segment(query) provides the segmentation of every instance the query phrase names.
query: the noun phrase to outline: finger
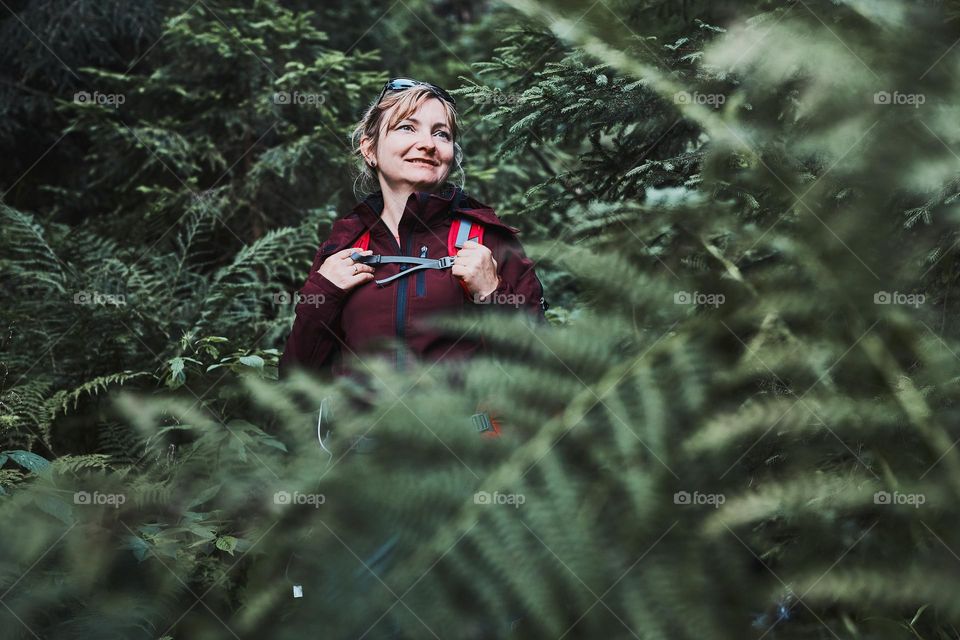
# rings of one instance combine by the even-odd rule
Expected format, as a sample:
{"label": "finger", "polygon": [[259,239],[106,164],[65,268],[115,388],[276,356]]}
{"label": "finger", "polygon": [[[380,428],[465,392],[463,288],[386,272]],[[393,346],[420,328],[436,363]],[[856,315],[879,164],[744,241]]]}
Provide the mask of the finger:
{"label": "finger", "polygon": [[361,251],[359,248],[353,248],[346,258],[353,260],[352,256],[355,254],[359,254],[361,256],[368,256],[373,254],[373,250],[369,249]]}
{"label": "finger", "polygon": [[479,249],[475,248],[467,249],[466,248],[462,250],[456,255],[461,256],[469,261],[475,261],[479,263],[485,260],[487,254]]}
{"label": "finger", "polygon": [[331,257],[337,257],[342,259],[347,258],[355,251],[359,251],[359,247],[353,247],[349,248],[346,248],[332,254]]}
{"label": "finger", "polygon": [[464,242],[463,249],[468,249],[473,251],[491,252],[490,248],[485,245],[477,242],[470,240]]}
{"label": "finger", "polygon": [[454,260],[454,264],[466,269],[471,270],[479,267],[480,262],[473,257],[468,256],[466,257],[460,257]]}

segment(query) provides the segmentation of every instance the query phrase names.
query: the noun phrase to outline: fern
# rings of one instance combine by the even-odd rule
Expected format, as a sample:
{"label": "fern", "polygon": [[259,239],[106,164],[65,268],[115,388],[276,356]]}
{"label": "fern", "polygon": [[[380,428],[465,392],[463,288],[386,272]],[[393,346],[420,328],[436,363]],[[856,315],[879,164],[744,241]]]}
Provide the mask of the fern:
{"label": "fern", "polygon": [[44,229],[29,213],[18,211],[6,205],[0,204],[0,219],[2,219],[2,232],[0,239],[4,257],[3,270],[5,279],[15,279],[21,284],[24,292],[32,290],[40,283],[56,292],[64,293],[65,276],[63,265],[47,241]]}
{"label": "fern", "polygon": [[[63,215],[84,201],[84,225],[53,222],[31,184],[2,215],[8,292],[25,282],[66,295],[49,315],[49,300],[9,295],[3,381],[0,578],[7,604],[40,635],[134,637],[240,637],[303,638],[322,628],[329,637],[463,637],[819,638],[844,632],[852,637],[947,637],[959,619],[948,580],[960,542],[954,525],[960,476],[956,421],[958,333],[948,305],[956,260],[948,214],[955,190],[950,121],[938,111],[870,102],[878,87],[922,90],[930,105],[951,105],[958,87],[938,57],[957,39],[939,9],[814,2],[800,12],[749,4],[721,16],[713,5],[651,1],[587,16],[562,5],[516,1],[479,27],[501,41],[458,95],[476,100],[476,138],[503,142],[476,155],[478,182],[525,228],[524,245],[557,298],[551,327],[491,308],[435,320],[451,336],[481,338],[492,353],[461,368],[421,365],[400,373],[375,358],[359,362],[363,380],[275,379],[274,364],[291,317],[270,296],[296,287],[335,211],[348,158],[329,152],[326,133],[346,130],[357,104],[383,80],[357,70],[371,60],[326,50],[314,16],[267,2],[251,7],[199,6],[169,19],[148,73],[124,60],[83,71],[105,86],[145,96],[120,114],[73,103],[59,105],[78,143],[95,141],[83,169],[44,189]],[[318,113],[281,109],[269,96],[297,84],[330,88]],[[500,439],[480,437],[470,419],[481,403],[503,420]],[[71,304],[76,291],[126,295],[125,305]],[[718,108],[677,101],[679,90],[725,96]],[[333,429],[324,434],[315,410],[325,399],[333,409]]]}
{"label": "fern", "polygon": [[151,376],[149,372],[140,372],[124,371],[116,373],[97,377],[70,391],[62,390],[53,395],[48,401],[53,417],[59,411],[68,412],[71,400],[73,404],[75,410],[81,397],[85,395],[94,396],[114,385],[122,386],[127,381],[144,376]]}

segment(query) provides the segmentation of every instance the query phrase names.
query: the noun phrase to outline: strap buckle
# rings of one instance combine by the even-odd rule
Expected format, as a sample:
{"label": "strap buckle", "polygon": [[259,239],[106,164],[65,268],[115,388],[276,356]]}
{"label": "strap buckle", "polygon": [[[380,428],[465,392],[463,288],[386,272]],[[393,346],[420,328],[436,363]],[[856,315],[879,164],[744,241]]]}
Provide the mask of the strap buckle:
{"label": "strap buckle", "polygon": [[484,412],[483,412],[472,415],[471,419],[477,431],[481,433],[494,430],[494,428],[488,413]]}

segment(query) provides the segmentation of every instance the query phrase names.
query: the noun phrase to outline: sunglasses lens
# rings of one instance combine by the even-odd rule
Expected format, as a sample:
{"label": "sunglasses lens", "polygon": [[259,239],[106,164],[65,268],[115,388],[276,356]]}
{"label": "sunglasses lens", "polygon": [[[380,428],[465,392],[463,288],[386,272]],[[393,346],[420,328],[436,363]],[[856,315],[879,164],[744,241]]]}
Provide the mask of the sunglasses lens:
{"label": "sunglasses lens", "polygon": [[420,83],[416,81],[408,79],[395,79],[388,82],[387,87],[388,90],[401,90],[410,88],[415,86]]}
{"label": "sunglasses lens", "polygon": [[442,99],[455,106],[457,102],[446,91],[436,85],[411,79],[403,78],[397,78],[387,82],[381,95],[381,100],[383,95],[387,91],[397,91],[406,89],[421,85],[428,88]]}

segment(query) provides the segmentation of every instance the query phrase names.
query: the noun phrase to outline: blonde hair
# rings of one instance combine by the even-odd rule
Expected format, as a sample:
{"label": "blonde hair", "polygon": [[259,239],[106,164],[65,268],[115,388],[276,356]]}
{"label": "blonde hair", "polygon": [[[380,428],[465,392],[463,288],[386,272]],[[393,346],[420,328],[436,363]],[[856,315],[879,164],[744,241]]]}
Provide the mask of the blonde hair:
{"label": "blonde hair", "polygon": [[387,93],[379,103],[373,102],[367,109],[362,118],[351,133],[351,145],[358,162],[357,166],[358,174],[354,182],[354,193],[358,200],[362,200],[365,196],[379,188],[379,183],[376,169],[370,167],[365,160],[360,147],[360,138],[369,137],[371,141],[371,149],[375,154],[385,113],[395,106],[398,106],[386,128],[390,130],[402,120],[415,112],[427,99],[434,98],[439,100],[445,111],[454,147],[453,166],[450,173],[458,172],[460,178],[459,182],[452,182],[448,177],[442,185],[438,185],[439,192],[452,183],[462,189],[465,177],[462,165],[463,152],[457,140],[459,136],[459,126],[458,115],[453,105],[440,98],[429,89],[422,86],[416,86],[411,88]]}

